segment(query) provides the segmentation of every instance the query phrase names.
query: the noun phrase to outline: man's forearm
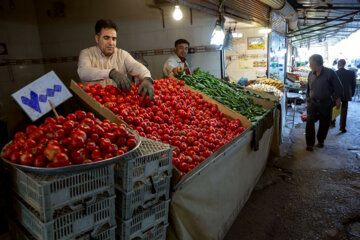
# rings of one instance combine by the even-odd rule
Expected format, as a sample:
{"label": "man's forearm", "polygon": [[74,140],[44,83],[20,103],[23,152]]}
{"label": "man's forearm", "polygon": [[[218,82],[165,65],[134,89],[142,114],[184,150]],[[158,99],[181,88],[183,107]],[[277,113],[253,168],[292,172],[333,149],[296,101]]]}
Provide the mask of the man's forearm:
{"label": "man's forearm", "polygon": [[78,69],[78,73],[80,77],[81,80],[86,81],[93,81],[97,80],[108,79],[109,77],[109,71],[110,73],[111,69],[100,69],[88,67],[79,67]]}

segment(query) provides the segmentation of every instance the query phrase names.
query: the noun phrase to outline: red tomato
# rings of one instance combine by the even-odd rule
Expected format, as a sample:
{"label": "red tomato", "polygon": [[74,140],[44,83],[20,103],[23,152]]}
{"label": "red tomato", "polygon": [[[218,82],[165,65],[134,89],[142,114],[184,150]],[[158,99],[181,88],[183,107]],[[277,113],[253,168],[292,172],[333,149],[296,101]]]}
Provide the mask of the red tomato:
{"label": "red tomato", "polygon": [[123,155],[125,152],[123,150],[119,149],[118,149],[115,154],[117,156]]}
{"label": "red tomato", "polygon": [[94,133],[92,133],[90,137],[92,141],[97,142],[99,138],[100,138],[98,134]]}
{"label": "red tomato", "polygon": [[93,119],[89,118],[85,118],[81,123],[81,124],[85,124],[89,126],[90,127],[92,127],[95,123]]}
{"label": "red tomato", "polygon": [[101,151],[98,149],[95,149],[93,152],[92,150],[91,157],[95,162],[95,159],[101,158],[102,156]]}
{"label": "red tomato", "polygon": [[93,141],[89,141],[91,142],[87,142],[85,145],[85,149],[89,152],[91,152],[95,150],[97,146],[95,142]]}
{"label": "red tomato", "polygon": [[107,152],[112,154],[116,152],[118,149],[117,145],[113,144],[110,144],[106,150],[107,150]]}
{"label": "red tomato", "polygon": [[86,118],[86,112],[78,110],[79,111],[75,111],[75,113],[77,121],[79,121],[79,122]]}
{"label": "red tomato", "polygon": [[83,161],[82,164],[92,163],[93,161],[89,159],[87,159]]}
{"label": "red tomato", "polygon": [[23,132],[16,132],[14,136],[15,140],[16,139],[23,137],[26,137],[26,134]]}
{"label": "red tomato", "polygon": [[72,120],[67,120],[65,123],[64,121],[63,128],[65,131],[71,131],[75,126],[75,122]]}
{"label": "red tomato", "polygon": [[104,135],[104,139],[105,138],[111,139],[110,140],[112,143],[116,141],[116,135],[115,134],[110,132],[106,132]]}
{"label": "red tomato", "polygon": [[100,136],[104,136],[102,135],[106,132],[105,131],[100,125],[96,124],[91,127],[91,132],[99,135]]}
{"label": "red tomato", "polygon": [[46,160],[44,156],[43,155],[39,155],[35,158],[34,163],[34,167],[45,167],[46,165]]}
{"label": "red tomato", "polygon": [[20,164],[23,165],[29,166],[33,166],[34,160],[34,156],[30,153],[25,153],[21,155],[20,158]]}
{"label": "red tomato", "polygon": [[17,152],[13,152],[10,157],[10,161],[13,163],[19,163],[21,154],[19,153],[21,152],[15,151]]}
{"label": "red tomato", "polygon": [[66,133],[64,129],[61,129],[57,130],[54,134],[54,139],[59,141],[66,137]]}
{"label": "red tomato", "polygon": [[58,125],[59,124],[63,124],[66,120],[66,118],[61,115],[60,114],[57,120]]}
{"label": "red tomato", "polygon": [[68,166],[69,164],[69,157],[64,153],[57,153],[54,158],[53,161],[54,166],[59,167]]}
{"label": "red tomato", "polygon": [[65,138],[61,140],[61,144],[64,146],[67,146],[71,144],[71,139],[72,138],[68,137],[66,138]]}
{"label": "red tomato", "polygon": [[108,149],[108,147],[111,143],[111,142],[109,138],[100,138],[99,142],[100,146],[100,148],[104,150]]}
{"label": "red tomato", "polygon": [[75,114],[73,113],[71,113],[67,115],[66,118],[68,120],[77,121],[77,118]]}
{"label": "red tomato", "polygon": [[23,147],[25,149],[34,148],[36,146],[36,142],[32,139],[27,139],[24,144]]}
{"label": "red tomato", "polygon": [[128,139],[126,143],[126,147],[127,146],[131,149],[135,147],[136,147],[137,143],[138,142],[134,139]]}
{"label": "red tomato", "polygon": [[72,145],[74,149],[83,147],[85,143],[84,137],[83,139],[80,135],[75,135],[73,136],[72,136],[70,144]]}
{"label": "red tomato", "polygon": [[60,146],[60,143],[56,140],[49,140],[47,143],[47,147],[52,146]]}
{"label": "red tomato", "polygon": [[30,134],[36,131],[37,129],[38,128],[34,125],[30,125],[26,127],[26,133],[29,134]]}
{"label": "red tomato", "polygon": [[95,119],[95,117],[93,113],[89,112],[86,113],[86,118],[93,119],[91,120]]}
{"label": "red tomato", "polygon": [[56,154],[61,152],[61,148],[59,146],[53,145],[48,146],[50,145],[48,145],[44,150],[44,154],[46,158],[50,161],[54,161],[53,160]]}
{"label": "red tomato", "polygon": [[79,125],[78,128],[82,131],[84,132],[88,135],[90,135],[92,130],[91,130],[90,126],[86,125],[88,124],[83,123]]}
{"label": "red tomato", "polygon": [[72,152],[71,153],[71,161],[75,164],[80,164],[85,160],[89,158],[89,154],[87,152],[84,148],[81,148]]}
{"label": "red tomato", "polygon": [[44,136],[44,131],[38,128],[38,129],[30,134],[29,133],[29,138],[33,139],[33,140],[37,141],[43,138]]}

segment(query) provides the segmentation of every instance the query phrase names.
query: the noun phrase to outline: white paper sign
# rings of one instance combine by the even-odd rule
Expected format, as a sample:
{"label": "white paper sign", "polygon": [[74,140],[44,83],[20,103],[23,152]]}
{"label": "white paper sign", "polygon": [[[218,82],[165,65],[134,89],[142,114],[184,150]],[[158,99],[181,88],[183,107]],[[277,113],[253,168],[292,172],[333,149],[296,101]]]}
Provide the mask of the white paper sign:
{"label": "white paper sign", "polygon": [[51,107],[48,101],[49,100],[53,103],[54,107],[56,107],[71,97],[73,96],[63,83],[57,76],[53,70],[29,84],[23,88],[12,94],[12,96],[21,107],[33,121],[37,120],[42,116],[50,111]]}

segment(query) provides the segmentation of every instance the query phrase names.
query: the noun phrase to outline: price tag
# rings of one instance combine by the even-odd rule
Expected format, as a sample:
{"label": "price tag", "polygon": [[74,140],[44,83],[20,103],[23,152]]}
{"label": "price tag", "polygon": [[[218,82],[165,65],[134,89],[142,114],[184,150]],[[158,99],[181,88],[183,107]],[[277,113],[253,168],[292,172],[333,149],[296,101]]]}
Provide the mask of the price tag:
{"label": "price tag", "polygon": [[51,107],[48,101],[49,100],[53,103],[54,107],[56,107],[71,97],[73,96],[63,83],[57,76],[54,71],[51,71],[11,95],[15,100],[31,119],[33,121],[38,119],[51,110]]}

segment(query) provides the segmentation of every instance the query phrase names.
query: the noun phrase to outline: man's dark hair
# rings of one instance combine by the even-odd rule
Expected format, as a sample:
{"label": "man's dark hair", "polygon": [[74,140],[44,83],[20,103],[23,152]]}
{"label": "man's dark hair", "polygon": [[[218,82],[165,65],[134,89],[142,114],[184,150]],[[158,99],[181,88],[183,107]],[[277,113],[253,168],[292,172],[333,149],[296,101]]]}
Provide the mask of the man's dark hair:
{"label": "man's dark hair", "polygon": [[312,55],[309,59],[309,61],[312,65],[313,64],[320,66],[323,66],[323,60],[322,56],[318,54],[316,54]]}
{"label": "man's dark hair", "polygon": [[111,20],[109,19],[101,19],[97,21],[95,25],[95,34],[99,34],[101,31],[101,29],[106,28],[111,28],[115,30],[116,32],[118,29],[117,25]]}
{"label": "man's dark hair", "polygon": [[187,40],[183,39],[179,39],[175,41],[175,47],[180,44],[186,43],[189,47],[190,45],[190,44]]}
{"label": "man's dark hair", "polygon": [[345,66],[346,64],[346,63],[345,59],[341,59],[337,62],[342,66]]}

